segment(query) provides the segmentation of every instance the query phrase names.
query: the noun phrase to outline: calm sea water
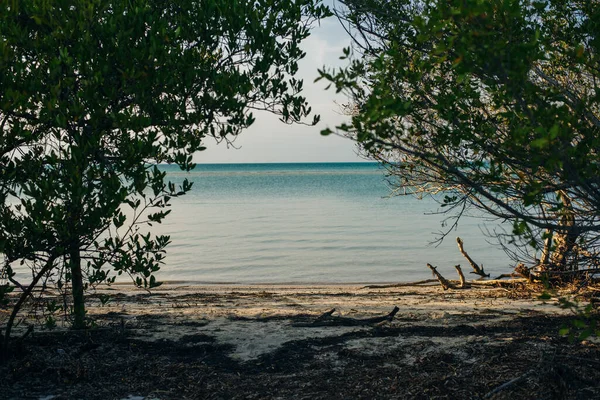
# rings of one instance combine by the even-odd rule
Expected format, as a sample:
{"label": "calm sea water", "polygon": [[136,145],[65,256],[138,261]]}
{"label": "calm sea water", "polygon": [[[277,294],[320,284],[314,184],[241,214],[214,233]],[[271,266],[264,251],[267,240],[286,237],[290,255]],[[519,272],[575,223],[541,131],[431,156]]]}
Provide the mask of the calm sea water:
{"label": "calm sea water", "polygon": [[308,283],[394,282],[422,279],[432,276],[425,263],[436,264],[441,272],[452,278],[456,277],[453,265],[460,263],[468,272],[467,264],[456,248],[455,237],[461,236],[470,255],[494,275],[511,270],[510,260],[504,253],[488,243],[481,228],[485,221],[475,218],[464,219],[456,230],[438,247],[429,244],[441,229],[440,215],[426,215],[438,208],[434,200],[420,200],[410,197],[387,197],[390,191],[386,183],[384,172],[374,163],[320,163],[316,164],[239,164],[199,165],[192,173],[183,173],[175,167],[165,166],[169,179],[179,184],[185,177],[194,182],[192,193],[173,201],[173,212],[156,231],[171,235],[172,243],[169,247],[166,262],[159,274],[160,280],[187,280],[208,283]]}

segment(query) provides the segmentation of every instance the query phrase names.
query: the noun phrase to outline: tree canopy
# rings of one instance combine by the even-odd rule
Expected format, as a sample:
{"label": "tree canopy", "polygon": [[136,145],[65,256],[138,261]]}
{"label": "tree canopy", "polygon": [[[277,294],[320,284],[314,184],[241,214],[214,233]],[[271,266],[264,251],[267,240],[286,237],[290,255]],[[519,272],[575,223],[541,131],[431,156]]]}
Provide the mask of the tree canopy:
{"label": "tree canopy", "polygon": [[321,77],[330,81],[338,91],[346,91],[351,101],[345,108],[352,116],[352,122],[338,127],[338,131],[355,139],[367,155],[381,161],[387,166],[398,192],[405,194],[431,195],[440,200],[445,210],[459,216],[473,207],[498,220],[512,222],[513,230],[500,237],[520,244],[519,250],[534,249],[527,261],[543,270],[570,270],[598,264],[600,220],[600,9],[595,1],[478,0],[458,1],[428,1],[342,0],[336,14],[355,42],[344,54],[351,60],[347,68],[321,70]]}
{"label": "tree canopy", "polygon": [[[267,110],[280,116],[283,122],[303,122],[311,110],[301,93],[303,80],[295,78],[299,60],[305,55],[298,45],[308,36],[311,24],[330,13],[318,0],[200,1],[42,1],[2,2],[0,8],[0,251],[5,258],[2,265],[3,293],[17,286],[22,292],[9,324],[36,284],[52,283],[73,296],[74,326],[85,326],[84,289],[90,284],[114,280],[116,275],[129,275],[139,287],[157,286],[155,272],[160,268],[169,237],[152,235],[144,226],[160,223],[169,212],[170,199],[191,189],[190,181],[176,188],[156,166],[161,163],[176,163],[184,170],[193,169],[192,153],[204,149],[204,139],[229,140],[254,122],[253,110]],[[27,285],[15,279],[14,264],[26,264],[31,270],[32,279]],[[5,335],[8,341],[10,325]]]}

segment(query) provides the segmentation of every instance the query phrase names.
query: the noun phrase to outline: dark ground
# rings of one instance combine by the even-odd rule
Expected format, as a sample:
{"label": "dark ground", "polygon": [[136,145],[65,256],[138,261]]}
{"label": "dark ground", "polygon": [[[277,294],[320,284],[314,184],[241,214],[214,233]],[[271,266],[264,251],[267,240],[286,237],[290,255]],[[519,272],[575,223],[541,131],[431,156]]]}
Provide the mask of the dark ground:
{"label": "dark ground", "polygon": [[[131,395],[143,396],[147,399],[499,399],[600,399],[600,348],[597,341],[574,343],[557,334],[561,326],[572,321],[574,317],[550,317],[536,314],[517,316],[508,320],[475,326],[466,320],[450,326],[430,326],[417,319],[399,318],[400,325],[379,326],[326,338],[300,340],[286,343],[276,351],[244,363],[231,357],[231,346],[217,343],[213,337],[204,334],[188,335],[178,340],[143,341],[132,330],[114,326],[82,332],[37,332],[15,345],[13,357],[0,368],[0,399],[36,399],[53,394],[55,399],[124,399]],[[404,343],[390,351],[364,352],[346,344],[361,339],[363,343],[400,340]],[[159,316],[140,321],[144,330],[173,322]],[[453,347],[438,346],[445,341],[461,343]],[[295,317],[281,318],[281,324],[294,322]]]}

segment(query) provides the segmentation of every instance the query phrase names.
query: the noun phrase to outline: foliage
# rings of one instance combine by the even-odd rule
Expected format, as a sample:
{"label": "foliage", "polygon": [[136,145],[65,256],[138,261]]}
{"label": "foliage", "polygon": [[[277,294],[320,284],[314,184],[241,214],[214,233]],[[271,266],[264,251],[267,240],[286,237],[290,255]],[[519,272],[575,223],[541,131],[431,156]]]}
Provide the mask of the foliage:
{"label": "foliage", "polygon": [[[311,111],[301,93],[302,81],[294,77],[303,54],[298,44],[309,35],[311,24],[330,13],[318,0],[280,1],[267,0],[135,1],[39,1],[0,3],[0,164],[0,251],[4,256],[2,277],[24,290],[15,305],[5,337],[7,342],[16,313],[36,285],[53,283],[66,293],[72,293],[75,328],[85,326],[84,290],[90,285],[113,281],[119,275],[130,276],[137,286],[150,288],[158,285],[155,275],[162,263],[170,237],[147,233],[144,227],[161,222],[169,214],[170,199],[185,194],[193,185],[186,180],[180,188],[167,181],[166,174],[156,166],[161,163],[176,163],[185,171],[193,169],[192,154],[204,149],[203,139],[229,140],[255,121],[251,110],[267,110],[280,116],[283,122],[302,122]],[[32,282],[26,287],[16,281],[14,273],[19,263],[31,269]]]}
{"label": "foliage", "polygon": [[559,298],[559,304],[561,308],[571,310],[576,317],[575,319],[571,320],[569,325],[564,325],[559,332],[562,335],[567,337],[572,342],[576,340],[582,341],[593,335],[600,336],[600,330],[598,326],[598,316],[596,308],[593,303],[582,306],[578,301],[565,298]]}
{"label": "foliage", "polygon": [[0,307],[6,307],[9,303],[9,301],[8,294],[14,291],[14,287],[7,283],[0,285]]}
{"label": "foliage", "polygon": [[345,107],[352,116],[352,123],[337,127],[337,131],[355,138],[367,155],[384,163],[400,193],[436,197],[446,212],[458,217],[472,208],[481,210],[490,217],[512,222],[513,230],[503,237],[505,242],[517,241],[521,250],[533,247],[536,260],[528,259],[542,269],[567,270],[598,264],[600,220],[600,9],[595,2],[558,0],[509,0],[425,1],[344,0],[336,13],[354,40],[354,47],[344,52],[351,61],[348,67],[337,70],[325,69],[320,74],[338,90],[346,92],[352,102]]}

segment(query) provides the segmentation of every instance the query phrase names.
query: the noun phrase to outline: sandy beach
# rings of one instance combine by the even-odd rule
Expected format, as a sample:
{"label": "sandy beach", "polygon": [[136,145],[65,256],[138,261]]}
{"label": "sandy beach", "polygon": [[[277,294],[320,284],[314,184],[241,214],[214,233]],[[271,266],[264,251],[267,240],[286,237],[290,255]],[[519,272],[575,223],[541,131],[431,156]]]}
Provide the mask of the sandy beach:
{"label": "sandy beach", "polygon": [[[95,326],[87,332],[67,333],[64,329],[38,330],[18,344],[18,354],[5,369],[1,389],[9,398],[84,399],[295,399],[512,398],[598,398],[599,342],[593,338],[580,342],[571,342],[558,331],[574,319],[573,312],[557,307],[557,298],[538,300],[539,293],[519,284],[506,287],[477,287],[445,291],[437,284],[376,288],[359,285],[204,285],[171,282],[149,292],[122,285],[101,288],[89,296],[89,315]],[[398,312],[391,318],[386,318],[397,306]]]}
{"label": "sandy beach", "polygon": [[[390,288],[369,288],[362,285],[249,285],[245,286],[227,285],[190,285],[174,282],[147,293],[124,286],[100,289],[96,295],[107,294],[113,296],[107,305],[90,308],[90,315],[102,324],[111,323],[106,318],[121,318],[127,328],[134,332],[144,318],[160,317],[166,324],[158,325],[146,336],[148,340],[170,339],[176,341],[187,335],[199,332],[214,336],[217,342],[233,346],[231,356],[241,361],[247,361],[276,350],[288,341],[339,335],[358,330],[373,329],[369,325],[362,327],[331,326],[321,327],[296,327],[293,322],[300,319],[310,322],[331,309],[336,309],[333,314],[358,319],[387,315],[396,306],[401,308],[396,317],[385,326],[392,327],[404,326],[416,321],[427,326],[451,327],[468,323],[471,327],[484,326],[509,320],[515,316],[540,315],[565,315],[565,311],[557,307],[553,301],[539,301],[517,289],[479,289],[444,291],[437,284]],[[194,326],[193,322],[207,324],[201,327]],[[446,338],[443,345],[451,345]]]}

